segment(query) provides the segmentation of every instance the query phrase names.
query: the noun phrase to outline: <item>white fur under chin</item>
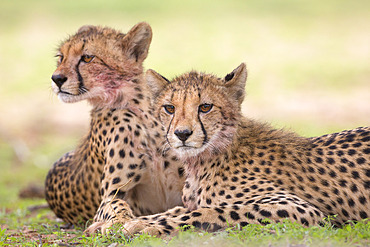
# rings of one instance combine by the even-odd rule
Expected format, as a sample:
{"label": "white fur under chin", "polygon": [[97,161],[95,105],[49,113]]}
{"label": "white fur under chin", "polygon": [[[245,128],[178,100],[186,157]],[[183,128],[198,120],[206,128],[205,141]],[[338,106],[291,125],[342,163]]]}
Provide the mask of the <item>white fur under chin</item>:
{"label": "white fur under chin", "polygon": [[185,160],[195,158],[207,159],[211,157],[216,152],[220,151],[219,148],[215,148],[214,145],[213,146],[211,142],[209,142],[198,148],[196,147],[180,147],[174,148],[174,150],[179,158],[183,160]]}
{"label": "white fur under chin", "polygon": [[59,100],[60,100],[65,103],[73,103],[87,99],[87,95],[83,94],[77,95],[71,95],[63,93],[59,92],[61,93],[58,93],[58,96]]}
{"label": "white fur under chin", "polygon": [[200,148],[182,147],[174,148],[174,150],[177,155],[180,159],[186,159],[194,157],[202,153],[205,149],[205,147],[203,146]]}
{"label": "white fur under chin", "polygon": [[89,99],[93,99],[95,94],[100,96],[96,98],[100,98],[105,99],[103,98],[107,96],[101,92],[103,91],[99,88],[93,88],[93,89],[89,91],[87,90],[81,91],[80,94],[76,95],[61,92],[59,91],[55,93],[58,95],[59,100],[60,100],[65,103],[73,103]]}

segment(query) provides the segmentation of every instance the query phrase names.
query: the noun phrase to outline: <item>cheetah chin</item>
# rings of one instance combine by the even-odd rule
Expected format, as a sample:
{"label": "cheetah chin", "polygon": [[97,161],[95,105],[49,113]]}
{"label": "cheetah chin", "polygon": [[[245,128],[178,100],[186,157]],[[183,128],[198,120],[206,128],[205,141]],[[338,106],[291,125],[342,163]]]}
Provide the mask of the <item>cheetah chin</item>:
{"label": "cheetah chin", "polygon": [[84,100],[88,98],[86,95],[82,94],[77,95],[73,95],[68,93],[62,92],[58,92],[57,95],[59,100],[60,100],[65,103],[73,103],[78,102]]}

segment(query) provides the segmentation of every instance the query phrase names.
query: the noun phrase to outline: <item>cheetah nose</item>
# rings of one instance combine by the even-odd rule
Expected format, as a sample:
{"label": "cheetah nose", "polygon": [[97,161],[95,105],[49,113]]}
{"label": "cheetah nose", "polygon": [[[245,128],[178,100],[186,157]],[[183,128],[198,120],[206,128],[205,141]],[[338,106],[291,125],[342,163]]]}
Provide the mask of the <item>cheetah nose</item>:
{"label": "cheetah nose", "polygon": [[61,86],[65,83],[63,82],[67,81],[67,77],[62,74],[55,74],[57,75],[52,75],[51,79],[52,79],[59,88],[61,88]]}
{"label": "cheetah nose", "polygon": [[184,142],[188,139],[191,134],[192,136],[193,131],[191,131],[186,129],[184,130],[175,130],[174,134],[178,137],[178,139]]}

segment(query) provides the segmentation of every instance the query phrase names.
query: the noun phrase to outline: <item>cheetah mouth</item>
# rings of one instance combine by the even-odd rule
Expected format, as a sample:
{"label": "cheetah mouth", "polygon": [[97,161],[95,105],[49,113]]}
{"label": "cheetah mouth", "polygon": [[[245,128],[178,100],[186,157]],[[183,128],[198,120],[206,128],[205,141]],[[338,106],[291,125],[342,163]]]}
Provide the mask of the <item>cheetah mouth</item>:
{"label": "cheetah mouth", "polygon": [[173,148],[175,149],[182,150],[186,150],[195,149],[195,147],[183,144],[179,145],[181,144],[177,145],[174,145]]}
{"label": "cheetah mouth", "polygon": [[57,94],[60,95],[58,94],[62,94],[72,96],[78,96],[82,93],[77,94],[73,94],[62,90],[59,90]]}
{"label": "cheetah mouth", "polygon": [[190,154],[199,152],[204,147],[203,145],[199,146],[197,146],[197,143],[189,143],[177,142],[170,146],[176,151],[176,152],[185,154],[190,155]]}
{"label": "cheetah mouth", "polygon": [[59,89],[57,93],[58,95],[61,94],[72,96],[79,96],[88,92],[87,89],[83,88],[79,88],[78,91],[78,93],[77,94],[71,93],[67,91],[65,91],[61,89]]}
{"label": "cheetah mouth", "polygon": [[176,147],[176,149],[182,152],[193,151],[199,150],[199,148],[197,147],[185,145],[181,145],[181,146]]}
{"label": "cheetah mouth", "polygon": [[189,149],[196,149],[194,147],[188,146],[181,146],[177,148],[188,150]]}
{"label": "cheetah mouth", "polygon": [[63,102],[68,103],[73,103],[86,99],[87,95],[87,94],[80,92],[77,94],[70,93],[62,90],[59,90],[57,93],[58,98]]}

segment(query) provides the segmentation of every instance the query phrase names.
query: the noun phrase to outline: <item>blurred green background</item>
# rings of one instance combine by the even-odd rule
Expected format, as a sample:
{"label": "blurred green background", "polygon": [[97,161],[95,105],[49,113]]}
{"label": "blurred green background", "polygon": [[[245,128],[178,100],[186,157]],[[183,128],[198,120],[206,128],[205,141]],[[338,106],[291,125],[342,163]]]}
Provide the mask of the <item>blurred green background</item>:
{"label": "blurred green background", "polygon": [[74,104],[60,103],[50,90],[50,78],[55,68],[56,60],[54,56],[58,44],[81,26],[87,24],[110,26],[126,32],[137,22],[146,21],[152,26],[154,34],[149,56],[144,67],[154,69],[169,78],[192,69],[201,70],[223,76],[245,61],[249,70],[249,77],[246,89],[248,95],[242,109],[248,116],[268,122],[277,127],[285,127],[306,136],[314,136],[370,124],[370,1],[320,0],[230,0],[226,1],[206,0],[161,0],[114,0],[110,1],[84,0],[65,0],[61,1],[39,0],[1,0],[0,6],[0,207],[12,207],[17,201],[19,190],[30,184],[42,185],[47,172],[53,162],[66,152],[74,148],[88,127],[89,106],[85,102]]}

